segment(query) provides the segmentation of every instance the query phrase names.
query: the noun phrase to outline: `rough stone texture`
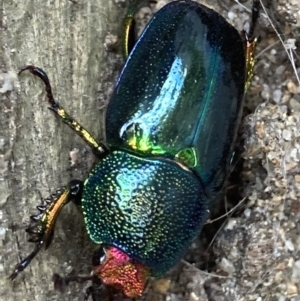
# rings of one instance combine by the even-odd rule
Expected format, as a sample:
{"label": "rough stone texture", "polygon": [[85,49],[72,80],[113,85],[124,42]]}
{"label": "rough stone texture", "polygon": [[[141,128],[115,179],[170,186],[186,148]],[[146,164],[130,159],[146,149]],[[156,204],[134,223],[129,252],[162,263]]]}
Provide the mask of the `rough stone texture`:
{"label": "rough stone texture", "polygon": [[[32,244],[26,242],[25,229],[30,215],[36,213],[35,206],[39,204],[41,196],[47,196],[72,178],[84,179],[94,160],[89,148],[48,110],[43,86],[38,79],[27,73],[18,78],[17,73],[21,66],[30,63],[43,67],[50,77],[55,95],[62,105],[99,139],[103,138],[103,108],[109,99],[117,71],[120,67],[120,55],[111,52],[119,26],[120,17],[124,10],[117,7],[125,1],[118,0],[70,1],[64,0],[40,1],[0,0],[1,7],[0,14],[0,186],[0,300],[83,300],[84,285],[72,285],[63,296],[54,291],[51,279],[53,273],[89,272],[91,246],[85,234],[80,215],[69,205],[58,221],[53,243],[47,251],[40,254],[17,280],[12,284],[7,279],[15,264],[32,250]],[[257,51],[256,75],[246,98],[246,112],[251,113],[244,118],[240,133],[244,147],[244,164],[240,176],[243,182],[238,191],[242,198],[246,198],[234,213],[229,215],[225,226],[216,233],[213,246],[205,247],[214,236],[207,231],[193,245],[185,260],[160,279],[152,283],[145,298],[149,300],[262,300],[300,300],[300,243],[299,239],[300,149],[300,89],[291,63],[283,46],[263,12],[261,17],[259,31],[262,38]],[[298,0],[272,0],[263,2],[267,13],[284,42],[299,37],[300,4]],[[216,9],[240,30],[249,25],[249,13],[235,1],[225,0],[221,1],[207,0],[202,2]],[[137,17],[140,24],[145,24],[152,14],[168,1],[160,0],[156,4],[142,8]],[[289,49],[299,74],[299,49]],[[246,7],[251,8],[251,1],[241,1]],[[232,206],[228,196],[228,207]]]}

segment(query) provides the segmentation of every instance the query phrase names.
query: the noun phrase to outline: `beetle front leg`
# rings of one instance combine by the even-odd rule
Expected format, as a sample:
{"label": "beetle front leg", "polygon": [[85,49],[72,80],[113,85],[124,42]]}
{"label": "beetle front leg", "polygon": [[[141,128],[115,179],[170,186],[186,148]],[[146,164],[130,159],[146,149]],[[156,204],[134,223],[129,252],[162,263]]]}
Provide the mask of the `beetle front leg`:
{"label": "beetle front leg", "polygon": [[30,71],[33,75],[37,76],[44,82],[47,95],[50,106],[49,109],[55,112],[63,121],[65,123],[71,128],[80,136],[81,136],[86,143],[90,146],[95,154],[100,157],[106,154],[108,150],[107,146],[103,143],[97,142],[95,138],[80,124],[66,112],[64,108],[54,99],[52,92],[51,84],[47,75],[41,68],[31,65],[27,65],[20,70],[19,75],[26,70]]}
{"label": "beetle front leg", "polygon": [[26,230],[31,236],[28,242],[32,242],[36,243],[35,249],[25,258],[16,266],[13,272],[10,276],[9,279],[13,280],[29,265],[32,260],[38,253],[43,246],[44,246],[46,250],[49,246],[52,240],[56,220],[60,212],[65,205],[71,201],[73,201],[76,205],[80,205],[83,188],[83,182],[78,180],[72,180],[66,187],[62,187],[49,197],[43,200],[43,204],[36,207],[40,213],[36,215],[33,215],[30,217],[34,224],[33,226],[29,226]]}
{"label": "beetle front leg", "polygon": [[54,288],[59,291],[63,293],[68,285],[72,282],[83,283],[87,281],[92,281],[92,285],[88,287],[87,287],[83,301],[88,301],[90,296],[91,296],[93,301],[111,301],[115,300],[114,295],[116,294],[116,290],[111,287],[106,286],[102,283],[98,277],[94,275],[82,276],[78,276],[62,277],[58,274],[54,274],[52,279],[54,283]]}

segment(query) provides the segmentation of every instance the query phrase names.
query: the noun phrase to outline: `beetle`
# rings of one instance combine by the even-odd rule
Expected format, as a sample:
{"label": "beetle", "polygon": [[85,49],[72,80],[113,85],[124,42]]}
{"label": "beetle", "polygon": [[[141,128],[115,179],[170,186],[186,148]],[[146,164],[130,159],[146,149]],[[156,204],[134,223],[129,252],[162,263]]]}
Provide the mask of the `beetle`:
{"label": "beetle", "polygon": [[131,0],[124,22],[123,50],[126,62],[116,83],[106,114],[106,143],[100,143],[54,99],[48,75],[40,68],[30,65],[21,69],[20,73],[28,70],[44,82],[50,109],[88,143],[100,160],[85,181],[73,180],[46,199],[42,205],[38,206],[39,214],[30,217],[36,223],[27,229],[31,236],[30,241],[36,243],[36,249],[17,265],[10,277],[14,280],[26,267],[42,248],[50,245],[57,216],[65,205],[71,201],[82,209],[87,232],[90,238],[98,247],[92,258],[93,274],[88,277],[63,278],[54,275],[55,284],[73,281],[92,280],[95,285],[87,289],[85,300],[92,294],[94,300],[106,290],[118,291],[125,297],[136,298],[141,296],[149,277],[162,275],[177,263],[201,231],[209,210],[222,196],[227,178],[231,168],[230,164],[240,121],[244,96],[252,78],[254,62],[254,51],[257,40],[254,36],[254,30],[258,15],[259,0],[253,0],[252,23],[249,32],[242,35],[221,16],[210,8],[190,0],[173,1],[165,6],[154,15],[135,44],[132,37],[134,26],[133,16],[141,0]]}

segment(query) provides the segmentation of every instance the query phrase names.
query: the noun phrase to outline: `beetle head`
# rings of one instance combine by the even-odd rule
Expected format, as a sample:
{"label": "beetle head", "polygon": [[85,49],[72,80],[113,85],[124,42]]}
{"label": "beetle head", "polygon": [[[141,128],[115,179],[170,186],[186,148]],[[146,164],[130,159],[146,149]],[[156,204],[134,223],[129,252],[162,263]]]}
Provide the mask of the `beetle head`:
{"label": "beetle head", "polygon": [[150,269],[144,265],[133,259],[128,256],[127,254],[115,247],[101,247],[94,253],[93,260],[94,272],[95,276],[99,277],[104,284],[114,288],[125,296],[129,298],[137,298],[141,296],[144,290],[147,281],[150,275]]}

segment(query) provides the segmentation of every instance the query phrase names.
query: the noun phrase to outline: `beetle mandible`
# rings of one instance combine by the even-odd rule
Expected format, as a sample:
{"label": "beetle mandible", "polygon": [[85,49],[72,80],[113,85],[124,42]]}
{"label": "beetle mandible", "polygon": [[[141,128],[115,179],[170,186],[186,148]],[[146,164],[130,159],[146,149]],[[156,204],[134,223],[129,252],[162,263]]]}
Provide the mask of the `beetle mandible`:
{"label": "beetle mandible", "polygon": [[[242,35],[221,16],[210,8],[190,0],[172,1],[155,14],[134,45],[131,33],[134,27],[133,16],[141,0],[131,0],[124,22],[124,34],[123,49],[126,62],[115,86],[106,114],[106,143],[100,143],[82,126],[70,116],[60,104],[54,100],[48,76],[42,69],[31,65],[23,67],[20,72],[27,70],[39,77],[45,83],[50,109],[87,142],[100,160],[85,181],[73,180],[44,201],[43,206],[37,206],[41,213],[31,217],[37,224],[27,229],[36,245],[32,253],[19,263],[10,277],[14,279],[31,261],[43,246],[48,247],[51,241],[56,219],[64,205],[71,201],[82,208],[86,229],[91,240],[99,246],[93,257],[93,275],[87,279],[100,284],[102,288],[115,290],[130,298],[135,298],[142,295],[149,276],[160,276],[177,263],[200,232],[206,220],[209,208],[222,196],[227,178],[241,116],[244,95],[250,83],[253,72],[255,43],[254,29],[258,16],[259,0],[253,0],[252,23],[249,32]],[[86,292],[86,301],[90,293],[95,297],[96,293],[91,286]]]}

